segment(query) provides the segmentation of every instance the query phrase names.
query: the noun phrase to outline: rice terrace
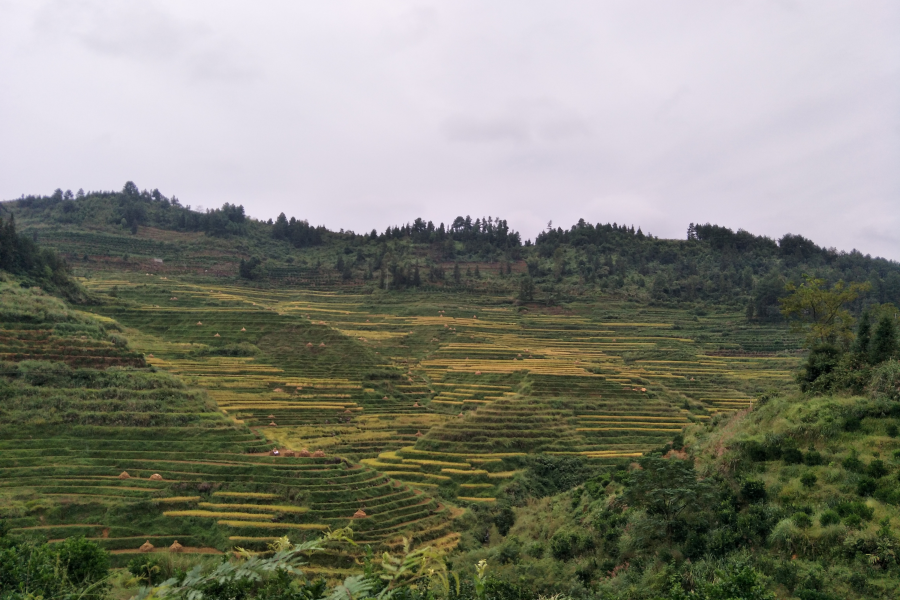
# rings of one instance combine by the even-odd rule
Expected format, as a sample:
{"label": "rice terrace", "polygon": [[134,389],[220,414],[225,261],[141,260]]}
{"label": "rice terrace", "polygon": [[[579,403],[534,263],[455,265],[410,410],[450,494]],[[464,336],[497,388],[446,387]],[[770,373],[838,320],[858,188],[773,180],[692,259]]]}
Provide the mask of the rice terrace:
{"label": "rice terrace", "polygon": [[[246,218],[239,206],[199,214],[128,184],[123,191],[82,194],[76,199],[34,196],[9,203],[5,234],[47,267],[35,271],[11,260],[0,286],[2,391],[0,410],[0,511],[8,537],[57,544],[79,535],[108,552],[111,567],[123,569],[155,556],[225,556],[239,548],[261,557],[283,536],[296,543],[349,527],[353,537],[316,554],[304,571],[333,582],[360,572],[366,553],[403,552],[406,545],[431,548],[464,571],[474,558],[488,557],[501,573],[541,573],[552,563],[587,588],[632,559],[600,541],[565,551],[556,546],[565,527],[595,528],[598,537],[623,525],[619,515],[605,525],[526,525],[553,502],[595,497],[598,519],[611,519],[612,498],[630,490],[627,476],[643,460],[688,453],[688,438],[707,461],[744,447],[703,440],[725,434],[760,402],[794,391],[807,350],[803,331],[783,320],[778,308],[793,284],[811,269],[830,279],[880,281],[878,289],[859,287],[868,302],[896,302],[900,290],[897,263],[825,250],[798,235],[772,240],[711,225],[691,225],[687,240],[662,240],[627,226],[579,223],[570,229],[551,229],[525,244],[502,220],[458,218],[448,226],[422,222],[363,235],[314,228],[293,219],[266,223]],[[513,544],[518,559],[502,559]]]}

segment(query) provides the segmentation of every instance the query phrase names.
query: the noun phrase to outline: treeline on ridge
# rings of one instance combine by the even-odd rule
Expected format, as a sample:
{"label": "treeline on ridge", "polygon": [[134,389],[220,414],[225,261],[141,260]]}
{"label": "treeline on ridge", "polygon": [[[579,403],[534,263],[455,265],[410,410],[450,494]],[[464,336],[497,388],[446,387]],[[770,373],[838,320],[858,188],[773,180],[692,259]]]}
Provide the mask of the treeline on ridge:
{"label": "treeline on ridge", "polygon": [[511,275],[511,262],[527,267],[526,301],[566,298],[593,289],[620,296],[660,302],[713,302],[745,307],[750,320],[780,320],[779,299],[785,296],[785,284],[808,274],[832,283],[840,280],[870,284],[853,308],[856,315],[872,303],[900,303],[900,264],[894,261],[821,247],[801,235],[787,234],[777,240],[713,224],[689,224],[685,240],[661,239],[632,226],[586,222],[583,218],[568,229],[549,226],[532,241],[525,240],[502,219],[459,216],[447,225],[418,218],[411,222],[361,234],[346,230],[334,231],[282,213],[274,220],[262,221],[246,217],[243,206],[226,203],[220,208],[199,212],[156,190],[141,190],[130,181],[118,192],[55,191],[52,196],[27,196],[7,204],[12,210],[47,223],[106,225],[136,232],[141,225],[179,231],[201,231],[216,237],[238,237],[251,243],[240,275],[250,278],[265,276],[265,258],[260,259],[253,240],[280,239],[299,249],[316,249],[310,264],[317,270],[332,269],[345,281],[362,280],[384,289],[413,288],[427,284],[476,287],[483,273],[465,263],[495,263],[497,275]]}

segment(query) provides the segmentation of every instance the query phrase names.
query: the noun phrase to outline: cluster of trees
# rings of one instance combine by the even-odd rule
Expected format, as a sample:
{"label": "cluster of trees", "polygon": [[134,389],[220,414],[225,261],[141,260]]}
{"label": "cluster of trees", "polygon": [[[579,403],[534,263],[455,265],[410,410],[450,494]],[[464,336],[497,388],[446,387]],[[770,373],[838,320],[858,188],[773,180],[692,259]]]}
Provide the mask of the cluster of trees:
{"label": "cluster of trees", "polygon": [[0,270],[22,277],[25,282],[30,282],[60,293],[73,301],[84,300],[84,293],[71,278],[66,263],[52,250],[40,247],[31,236],[17,234],[14,216],[10,215],[7,219],[0,217]]}
{"label": "cluster of trees", "polygon": [[613,291],[620,290],[659,301],[715,302],[746,306],[749,319],[778,320],[782,318],[779,302],[787,293],[785,283],[800,281],[802,273],[811,273],[832,283],[841,280],[869,284],[852,309],[857,315],[867,303],[900,303],[900,264],[853,251],[848,253],[820,247],[802,236],[788,234],[776,241],[769,238],[710,224],[690,224],[685,241],[663,240],[643,233],[640,228],[615,224],[589,224],[582,219],[568,230],[551,227],[536,238],[535,250],[528,258],[529,273],[538,285],[578,283]]}
{"label": "cluster of trees", "polygon": [[243,206],[226,203],[220,208],[207,210],[203,212],[192,210],[190,206],[183,206],[175,196],[167,197],[158,190],[141,190],[129,180],[120,191],[93,191],[85,193],[81,188],[75,193],[58,189],[50,196],[24,196],[16,201],[18,207],[34,212],[39,212],[60,223],[90,224],[98,222],[120,225],[135,234],[140,226],[149,226],[181,231],[202,231],[212,236],[246,235],[248,220],[245,215]]}
{"label": "cluster of trees", "polygon": [[284,213],[280,213],[278,217],[272,226],[271,234],[273,238],[288,241],[297,248],[316,246],[320,245],[325,241],[328,230],[323,226],[313,227],[305,220],[298,220],[292,216],[289,221]]}
{"label": "cluster of trees", "polygon": [[870,288],[869,283],[853,283],[849,284],[839,281],[829,287],[824,280],[806,275],[800,285],[788,284],[785,289],[789,294],[780,300],[781,310],[785,317],[792,320],[797,328],[806,331],[806,345],[810,350],[805,367],[799,376],[800,387],[805,391],[825,392],[840,389],[860,393],[872,388],[873,381],[886,381],[888,389],[895,387],[900,400],[900,373],[896,359],[900,358],[900,312],[893,303],[871,304],[864,309],[854,332],[855,320],[848,307]]}

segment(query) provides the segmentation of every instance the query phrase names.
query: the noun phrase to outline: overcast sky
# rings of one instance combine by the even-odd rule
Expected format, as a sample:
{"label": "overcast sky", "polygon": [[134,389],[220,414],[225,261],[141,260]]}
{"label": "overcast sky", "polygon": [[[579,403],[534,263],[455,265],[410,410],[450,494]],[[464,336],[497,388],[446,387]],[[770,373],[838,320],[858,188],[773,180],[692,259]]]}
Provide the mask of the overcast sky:
{"label": "overcast sky", "polygon": [[421,217],[444,223],[459,215],[503,217],[529,238],[550,222],[566,227],[578,220],[632,224],[661,237],[683,238],[689,222],[711,222],[773,236],[798,232],[823,245],[900,259],[900,1],[823,0],[538,2],[519,0],[423,2],[389,1],[185,1],[0,0],[0,199],[64,189],[120,189],[126,180],[208,209],[229,202],[243,204],[251,216],[271,219],[281,212],[335,229],[371,230]]}

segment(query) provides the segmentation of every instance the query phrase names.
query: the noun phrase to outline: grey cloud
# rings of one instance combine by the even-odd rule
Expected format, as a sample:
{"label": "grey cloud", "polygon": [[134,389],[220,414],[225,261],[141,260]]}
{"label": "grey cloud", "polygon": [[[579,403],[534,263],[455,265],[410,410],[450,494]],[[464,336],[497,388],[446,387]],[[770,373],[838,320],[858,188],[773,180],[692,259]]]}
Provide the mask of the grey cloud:
{"label": "grey cloud", "polygon": [[444,124],[443,129],[448,140],[458,142],[490,142],[507,141],[517,143],[527,142],[531,136],[527,123],[519,119],[505,118],[481,119],[470,117],[457,116],[449,118]]}
{"label": "grey cloud", "polygon": [[73,40],[86,49],[107,58],[119,58],[136,61],[165,62],[183,69],[190,79],[240,80],[256,76],[261,72],[253,62],[250,54],[234,36],[219,34],[199,20],[175,16],[164,6],[152,1],[136,3],[103,2],[99,0],[83,0],[72,2],[54,0],[41,6],[35,18],[34,26],[37,33],[46,39]]}
{"label": "grey cloud", "polygon": [[0,199],[65,188],[112,189],[130,179],[197,205],[244,204],[249,214],[265,219],[283,212],[341,229],[370,230],[422,216],[440,223],[463,213],[500,215],[531,238],[550,220],[565,226],[578,220],[627,222],[664,237],[683,237],[687,222],[703,220],[777,237],[792,230],[823,245],[900,258],[900,63],[900,4],[889,2],[844,3],[837,0],[763,0],[741,3],[616,1],[551,3],[532,1],[339,0],[311,3],[279,0],[250,4],[226,0],[111,2],[96,0],[0,0]]}

